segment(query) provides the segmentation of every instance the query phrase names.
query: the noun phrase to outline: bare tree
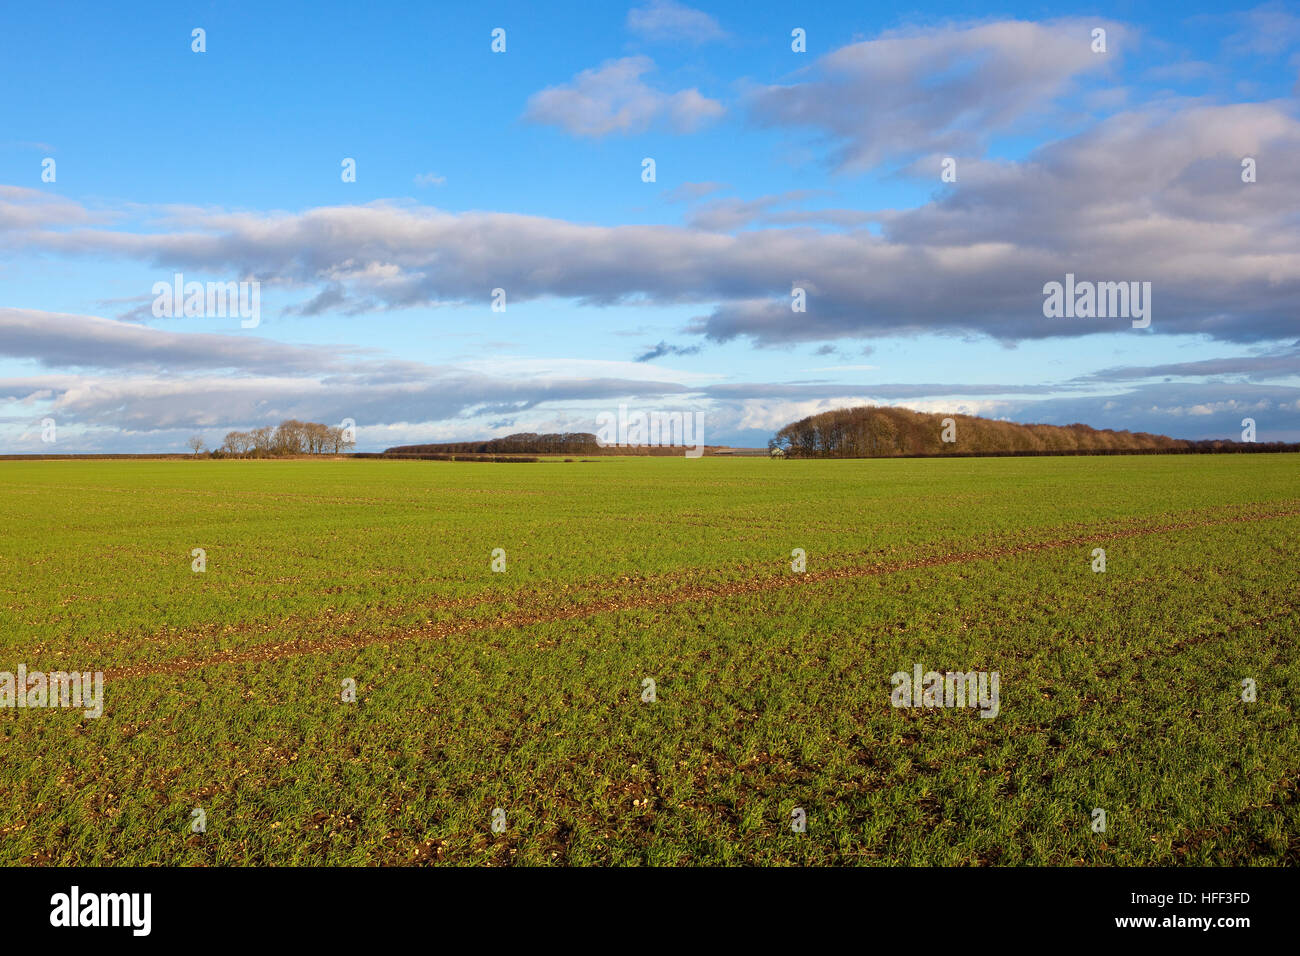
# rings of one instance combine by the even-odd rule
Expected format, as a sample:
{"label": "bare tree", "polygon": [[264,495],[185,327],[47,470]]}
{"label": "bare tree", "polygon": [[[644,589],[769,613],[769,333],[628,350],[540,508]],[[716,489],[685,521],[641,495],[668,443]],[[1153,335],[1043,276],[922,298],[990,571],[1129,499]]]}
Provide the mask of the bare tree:
{"label": "bare tree", "polygon": [[281,422],[274,432],[272,443],[274,453],[284,455],[293,455],[302,454],[305,449],[305,424],[292,418]]}
{"label": "bare tree", "polygon": [[273,450],[274,430],[273,426],[263,426],[253,430],[250,435],[252,442],[252,451],[260,457],[270,456]]}
{"label": "bare tree", "polygon": [[249,454],[254,448],[254,436],[251,432],[232,431],[225,436],[222,447],[224,452],[232,455],[243,456]]}
{"label": "bare tree", "polygon": [[187,446],[191,449],[196,458],[204,449],[205,445],[204,439],[200,436],[196,435],[191,437],[187,442]]}
{"label": "bare tree", "polygon": [[308,451],[311,454],[323,454],[327,452],[331,443],[331,428],[325,424],[314,422],[307,422],[304,427]]}

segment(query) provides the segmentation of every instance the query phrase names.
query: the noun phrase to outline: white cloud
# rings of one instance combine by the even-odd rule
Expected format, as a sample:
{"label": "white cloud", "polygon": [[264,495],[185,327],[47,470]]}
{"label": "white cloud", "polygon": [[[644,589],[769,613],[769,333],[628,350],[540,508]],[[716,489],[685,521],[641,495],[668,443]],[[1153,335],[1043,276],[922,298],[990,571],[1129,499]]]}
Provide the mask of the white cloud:
{"label": "white cloud", "polygon": [[644,132],[656,123],[665,122],[678,132],[690,132],[723,115],[724,109],[721,103],[703,96],[694,88],[671,93],[660,92],[641,79],[655,68],[649,57],[635,56],[608,61],[597,68],[583,71],[567,84],[548,88],[530,96],[524,118],[536,123],[559,126],[574,136],[597,138],[614,133],[631,134]]}
{"label": "white cloud", "polygon": [[713,16],[671,0],[651,0],[646,5],[631,9],[627,16],[628,29],[652,41],[671,41],[699,43],[725,39],[728,35]]}

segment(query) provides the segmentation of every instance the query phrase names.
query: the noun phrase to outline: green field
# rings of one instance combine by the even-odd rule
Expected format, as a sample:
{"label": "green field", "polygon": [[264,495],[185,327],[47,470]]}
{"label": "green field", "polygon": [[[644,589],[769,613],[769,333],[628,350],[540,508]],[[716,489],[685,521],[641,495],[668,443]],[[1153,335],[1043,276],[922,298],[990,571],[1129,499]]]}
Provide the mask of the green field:
{"label": "green field", "polygon": [[[97,720],[71,710],[0,708],[0,864],[1294,864],[1300,861],[1300,640],[1300,457],[1261,455],[854,461],[628,458],[507,465],[386,460],[0,462],[0,669],[105,671],[105,713]],[[891,673],[922,669],[999,672],[1001,710],[990,720],[969,709],[891,707]],[[791,570],[795,548],[806,551],[806,572]],[[205,549],[206,571],[192,571],[194,548]],[[791,828],[795,807],[806,813],[806,833]],[[1090,567],[1097,547],[1106,550],[1106,572]],[[345,679],[356,681],[357,702],[342,700]],[[505,549],[506,571],[491,570],[496,548]],[[1094,832],[1093,808],[1105,809],[1106,829]],[[642,702],[644,679],[654,680],[656,700]],[[1244,679],[1256,682],[1257,699],[1243,701]]]}

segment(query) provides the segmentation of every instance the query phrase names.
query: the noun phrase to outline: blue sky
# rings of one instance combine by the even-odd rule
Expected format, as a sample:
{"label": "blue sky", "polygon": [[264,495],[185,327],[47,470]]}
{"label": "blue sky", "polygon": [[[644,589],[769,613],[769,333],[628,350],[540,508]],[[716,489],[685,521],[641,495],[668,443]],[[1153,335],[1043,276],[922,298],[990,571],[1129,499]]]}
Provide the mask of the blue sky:
{"label": "blue sky", "polygon": [[[594,431],[597,414],[618,407],[704,412],[707,442],[761,445],[781,424],[831,406],[875,403],[1201,437],[1238,437],[1243,416],[1256,419],[1260,440],[1300,440],[1300,180],[1296,97],[1300,68],[1300,11],[1292,4],[928,5],[903,12],[862,4],[649,3],[608,4],[135,4],[125,12],[95,4],[9,5],[0,16],[0,78],[10,93],[0,105],[0,452],[45,451],[40,422],[56,420],[59,452],[180,450],[187,439],[294,418],[357,422],[358,448],[550,430]],[[1120,319],[1047,319],[1042,286],[1069,273],[1093,281],[1151,282],[1151,328]],[[193,282],[258,281],[261,319],[254,329],[227,315],[153,316],[153,286],[178,272]],[[1256,159],[1257,181],[1242,183],[1240,161]],[[789,309],[793,287],[806,289],[806,312]],[[341,181],[343,159],[356,160],[356,182]],[[793,29],[806,31],[806,53],[791,50]],[[506,311],[491,310],[492,289],[505,289]],[[491,51],[493,29],[505,29],[505,53]],[[192,51],[192,29],[205,30],[205,52]],[[1106,52],[1092,49],[1095,28],[1106,29]],[[655,182],[642,181],[644,158],[655,159]],[[940,181],[948,157],[958,178]]]}

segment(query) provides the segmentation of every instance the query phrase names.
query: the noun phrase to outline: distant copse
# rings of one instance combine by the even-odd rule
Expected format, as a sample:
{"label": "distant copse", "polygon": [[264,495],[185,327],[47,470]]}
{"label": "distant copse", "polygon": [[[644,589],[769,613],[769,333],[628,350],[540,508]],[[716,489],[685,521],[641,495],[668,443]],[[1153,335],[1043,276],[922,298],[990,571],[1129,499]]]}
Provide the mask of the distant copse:
{"label": "distant copse", "polygon": [[220,455],[240,457],[276,457],[312,454],[338,454],[351,449],[355,446],[350,430],[341,426],[333,426],[312,422],[302,422],[291,419],[282,422],[277,426],[264,426],[247,432],[233,431],[227,434],[219,451]]}
{"label": "distant copse", "polygon": [[1296,446],[1277,443],[1243,443],[1224,440],[1190,441],[1142,432],[1099,430],[1083,424],[1065,425],[1023,424],[958,414],[930,414],[897,407],[865,406],[827,411],[784,426],[769,443],[771,454],[789,457],[825,457],[840,458],[1000,454],[1095,454],[1135,452],[1295,451]]}

